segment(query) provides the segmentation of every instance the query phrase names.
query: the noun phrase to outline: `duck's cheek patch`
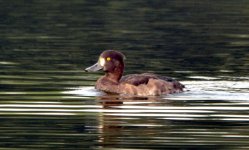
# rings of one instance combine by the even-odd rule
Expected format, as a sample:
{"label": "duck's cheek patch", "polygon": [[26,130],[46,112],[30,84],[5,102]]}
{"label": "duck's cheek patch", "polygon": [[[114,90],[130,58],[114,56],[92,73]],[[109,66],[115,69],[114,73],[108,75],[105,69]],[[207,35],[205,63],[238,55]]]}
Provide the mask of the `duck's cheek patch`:
{"label": "duck's cheek patch", "polygon": [[101,57],[99,59],[99,64],[103,67],[105,64],[105,59]]}

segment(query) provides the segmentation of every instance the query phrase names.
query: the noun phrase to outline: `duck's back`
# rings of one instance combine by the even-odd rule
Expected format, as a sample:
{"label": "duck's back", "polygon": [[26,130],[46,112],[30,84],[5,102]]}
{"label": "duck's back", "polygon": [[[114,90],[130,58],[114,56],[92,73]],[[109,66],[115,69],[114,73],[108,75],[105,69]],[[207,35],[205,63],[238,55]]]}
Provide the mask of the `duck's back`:
{"label": "duck's back", "polygon": [[184,85],[179,82],[176,80],[169,77],[163,76],[158,75],[150,73],[145,73],[141,74],[134,74],[123,76],[120,81],[120,83],[125,84],[128,86],[130,85],[130,89],[131,88],[133,89],[128,91],[134,92],[137,95],[158,95],[165,94],[178,93],[183,91]]}

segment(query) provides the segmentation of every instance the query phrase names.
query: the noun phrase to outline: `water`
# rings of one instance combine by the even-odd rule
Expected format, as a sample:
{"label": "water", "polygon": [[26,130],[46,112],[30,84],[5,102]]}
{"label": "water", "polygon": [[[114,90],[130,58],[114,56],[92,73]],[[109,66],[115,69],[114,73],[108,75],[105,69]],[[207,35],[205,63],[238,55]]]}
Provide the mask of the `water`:
{"label": "water", "polygon": [[[184,1],[180,0],[172,1],[159,0],[155,1],[82,1],[78,0],[68,1],[11,1],[0,1],[0,53],[0,117],[1,121],[0,130],[0,149],[126,149],[249,149],[249,79],[248,74],[249,56],[248,52],[249,44],[249,7],[249,2],[244,0],[216,1]],[[185,93],[156,97],[121,97],[113,95],[106,95],[94,89],[94,83],[103,73],[85,73],[82,69],[96,62],[99,54],[106,49],[114,49],[121,50],[126,56],[126,74],[131,73],[151,72],[174,77],[186,85]]]}

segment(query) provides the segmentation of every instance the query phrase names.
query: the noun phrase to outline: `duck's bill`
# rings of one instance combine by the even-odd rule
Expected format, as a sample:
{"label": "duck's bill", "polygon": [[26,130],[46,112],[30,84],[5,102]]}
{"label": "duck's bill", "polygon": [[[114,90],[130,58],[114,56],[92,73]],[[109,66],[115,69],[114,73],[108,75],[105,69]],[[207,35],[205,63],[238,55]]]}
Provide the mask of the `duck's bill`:
{"label": "duck's bill", "polygon": [[85,71],[90,72],[95,72],[100,70],[104,68],[98,63],[95,64],[85,69]]}

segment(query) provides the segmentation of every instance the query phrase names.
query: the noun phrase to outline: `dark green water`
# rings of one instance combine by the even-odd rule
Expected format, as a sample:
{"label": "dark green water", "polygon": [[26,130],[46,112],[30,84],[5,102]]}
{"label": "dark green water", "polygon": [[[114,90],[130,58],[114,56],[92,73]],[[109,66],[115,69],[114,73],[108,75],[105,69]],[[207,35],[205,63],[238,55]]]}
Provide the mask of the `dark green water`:
{"label": "dark green water", "polygon": [[[57,0],[10,0],[6,1],[0,0],[0,134],[0,149],[6,150],[23,149],[156,149],[249,149],[249,78],[248,74],[249,58],[249,1],[243,0],[198,1],[194,0],[158,0],[154,1],[144,0],[111,1]],[[106,49],[114,49],[122,51],[126,56],[126,73],[152,72],[177,78],[187,87],[184,93],[157,97],[128,97],[108,96],[94,89],[94,83],[102,73],[85,73],[83,69],[96,62],[99,54]]]}

